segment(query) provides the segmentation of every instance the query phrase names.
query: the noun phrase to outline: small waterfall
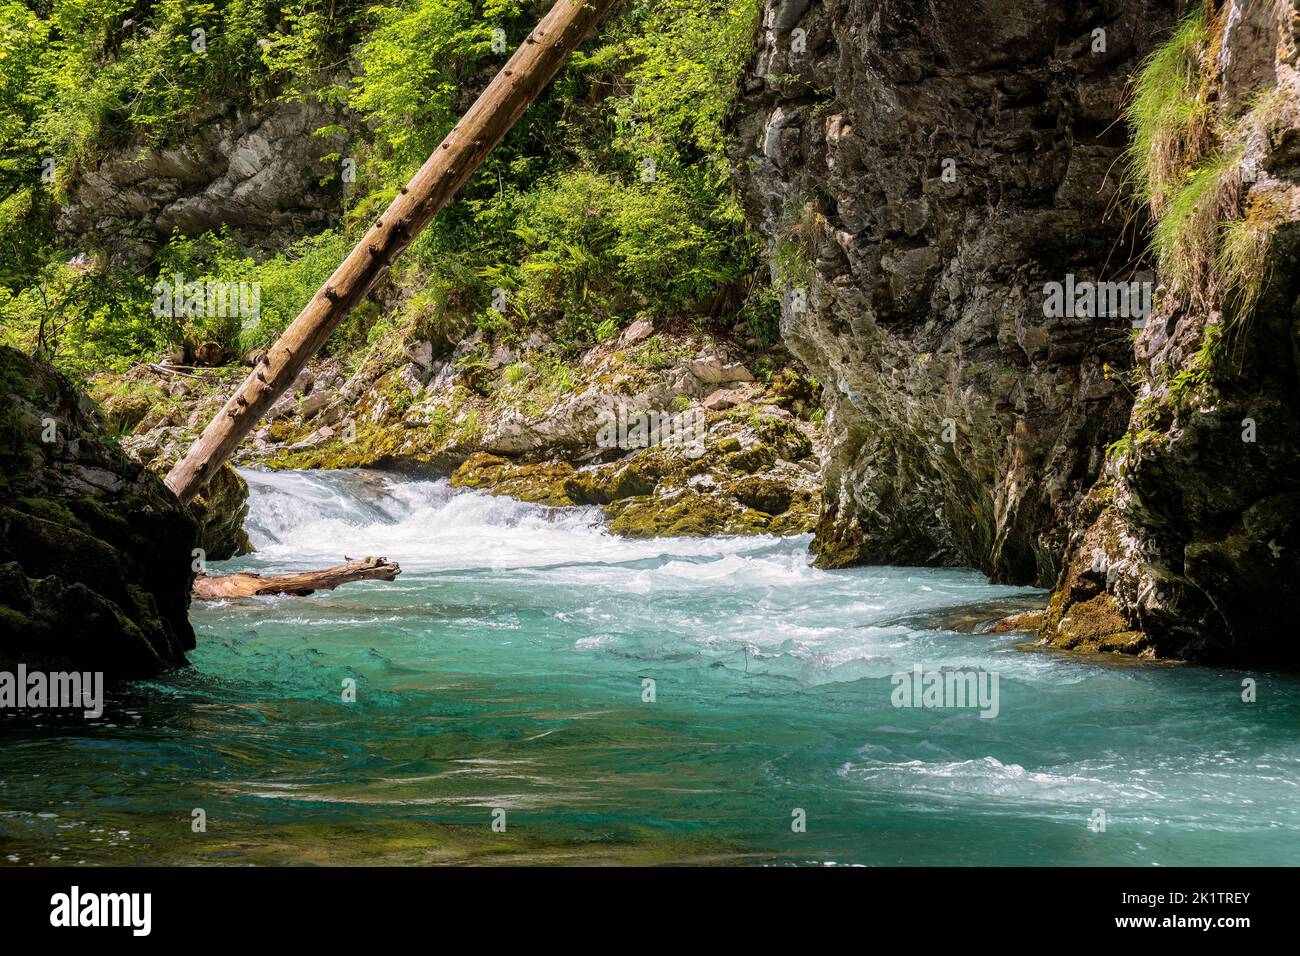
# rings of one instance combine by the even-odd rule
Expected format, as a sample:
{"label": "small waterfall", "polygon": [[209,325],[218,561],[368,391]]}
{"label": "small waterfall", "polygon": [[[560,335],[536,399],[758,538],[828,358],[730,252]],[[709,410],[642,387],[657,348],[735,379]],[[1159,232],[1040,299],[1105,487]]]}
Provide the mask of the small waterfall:
{"label": "small waterfall", "polygon": [[599,508],[552,508],[475,491],[453,489],[447,480],[418,480],[372,471],[241,471],[250,488],[249,532],[257,551],[255,559],[260,565],[300,567],[336,563],[346,556],[380,555],[399,562],[406,569],[444,570],[448,569],[536,567],[570,563],[617,564],[670,554],[683,557],[717,556],[769,545],[773,539],[675,539],[671,541],[632,541],[607,534]]}

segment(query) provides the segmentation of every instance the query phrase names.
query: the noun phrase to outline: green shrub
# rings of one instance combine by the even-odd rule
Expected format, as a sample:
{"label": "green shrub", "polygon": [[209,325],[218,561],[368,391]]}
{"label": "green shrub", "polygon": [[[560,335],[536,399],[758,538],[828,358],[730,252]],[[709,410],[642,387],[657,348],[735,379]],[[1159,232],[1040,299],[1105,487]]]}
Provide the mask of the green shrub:
{"label": "green shrub", "polygon": [[[52,0],[38,5],[0,0],[0,295],[5,341],[54,342],[58,360],[117,368],[177,343],[218,342],[228,356],[269,343],[296,316],[382,206],[428,154],[535,21],[539,4],[515,0],[306,0],[292,4],[262,0]],[[413,293],[395,316],[363,305],[326,346],[342,352],[372,348],[404,330],[424,335],[448,317],[478,322],[492,337],[510,339],[537,327],[572,347],[607,340],[636,315],[715,317],[730,326],[761,259],[731,190],[724,132],[761,7],[760,0],[658,0],[627,5],[577,54],[445,211],[419,236],[392,273],[395,284]],[[360,119],[348,148],[360,178],[347,187],[344,223],[270,254],[245,249],[235,233],[173,238],[144,269],[67,267],[79,252],[94,250],[95,236],[64,246],[48,228],[54,197],[107,150],[129,144],[145,150],[185,137],[210,109],[263,104],[277,96],[345,103]],[[150,290],[155,278],[177,274],[189,281],[256,282],[260,291],[259,321],[153,315]],[[744,317],[765,341],[774,324],[755,302]],[[39,184],[40,162],[55,159],[56,182]],[[488,306],[494,287],[509,294],[504,312]],[[496,29],[504,29],[509,50],[492,49]],[[194,49],[194,29],[205,30],[205,50]]]}

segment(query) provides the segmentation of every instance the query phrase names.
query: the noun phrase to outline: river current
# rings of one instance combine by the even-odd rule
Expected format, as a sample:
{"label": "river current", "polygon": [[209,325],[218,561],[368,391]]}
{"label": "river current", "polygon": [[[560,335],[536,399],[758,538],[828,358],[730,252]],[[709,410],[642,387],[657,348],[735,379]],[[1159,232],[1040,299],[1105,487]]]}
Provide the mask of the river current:
{"label": "river current", "polygon": [[[991,586],[975,571],[892,568],[821,571],[810,566],[807,537],[625,540],[604,533],[596,510],[552,509],[376,473],[250,471],[253,554],[213,569],[276,572],[339,564],[344,556],[383,555],[403,565],[397,581],[356,583],[328,593],[195,604],[192,616],[199,638],[190,669],[117,692],[100,722],[63,718],[0,720],[0,863],[628,863],[1290,865],[1300,860],[1300,681],[1282,675],[1076,656],[1028,646],[1025,636],[969,632],[958,609],[993,600],[1014,605],[1041,592]],[[901,678],[914,671],[996,676],[996,708],[896,706]],[[1255,680],[1256,702],[1242,702],[1243,679]]]}

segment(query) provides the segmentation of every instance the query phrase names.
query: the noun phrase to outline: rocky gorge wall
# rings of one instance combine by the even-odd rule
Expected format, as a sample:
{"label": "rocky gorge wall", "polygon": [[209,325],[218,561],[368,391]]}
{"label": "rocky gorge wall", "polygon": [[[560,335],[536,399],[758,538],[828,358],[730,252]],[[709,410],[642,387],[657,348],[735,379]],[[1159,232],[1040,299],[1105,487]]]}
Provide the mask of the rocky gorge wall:
{"label": "rocky gorge wall", "polygon": [[1129,278],[1133,270],[1114,207],[1125,140],[1120,114],[1126,79],[1173,19],[1173,3],[1063,4],[1049,0],[988,3],[770,0],[737,119],[734,158],[749,217],[769,241],[777,279],[785,285],[781,334],[824,386],[832,452],[826,466],[826,497],[814,547],[823,566],[867,563],[972,565],[1001,582],[1052,584],[1076,506],[1101,469],[1103,447],[1122,431],[1131,398],[1106,369],[1130,364],[1127,320],[1044,317],[1044,282]]}
{"label": "rocky gorge wall", "polygon": [[[825,499],[814,547],[823,566],[869,563],[969,564],[997,580],[1055,587],[1041,636],[1061,646],[1218,662],[1298,662],[1284,636],[1297,608],[1297,353],[1296,310],[1297,43],[1300,7],[1291,0],[1239,0],[1204,4],[1205,27],[1182,108],[1199,118],[1163,143],[1182,188],[1181,205],[1153,204],[1151,230],[1126,183],[1132,79],[1147,58],[1199,4],[1010,2],[983,4],[772,0],[767,6],[739,115],[733,158],[751,221],[765,234],[784,296],[781,334],[823,384],[830,428]],[[1148,320],[1045,315],[1047,283],[1149,280],[1153,262],[1155,311]],[[1178,252],[1146,255],[1151,235]],[[1183,217],[1201,221],[1201,233],[1188,238]],[[1187,256],[1205,260],[1182,276]]]}
{"label": "rocky gorge wall", "polygon": [[[1043,636],[1060,646],[1125,650],[1218,663],[1274,663],[1300,667],[1300,649],[1290,637],[1300,600],[1300,344],[1300,3],[1232,2],[1212,6],[1191,56],[1201,91],[1187,111],[1194,121],[1177,143],[1211,182],[1179,228],[1186,263],[1169,262],[1163,299],[1135,343],[1137,391],[1127,431],[1078,517],[1070,553],[1048,610]],[[1198,216],[1214,225],[1202,239],[1197,230]]]}

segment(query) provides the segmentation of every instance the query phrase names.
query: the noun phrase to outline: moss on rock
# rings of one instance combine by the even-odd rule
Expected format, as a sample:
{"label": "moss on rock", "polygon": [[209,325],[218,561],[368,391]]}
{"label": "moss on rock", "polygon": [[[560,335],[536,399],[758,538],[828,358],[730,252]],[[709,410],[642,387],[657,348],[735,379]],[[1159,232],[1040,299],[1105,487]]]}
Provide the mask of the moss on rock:
{"label": "moss on rock", "polygon": [[725,497],[707,494],[689,493],[667,502],[648,496],[634,497],[614,503],[608,510],[610,516],[609,529],[611,533],[628,538],[644,538],[668,536],[752,535],[766,533],[772,518]]}
{"label": "moss on rock", "polygon": [[655,489],[658,479],[652,470],[644,470],[634,463],[618,467],[579,472],[565,481],[565,491],[570,500],[577,504],[604,505],[626,498],[650,495]]}
{"label": "moss on rock", "polygon": [[253,546],[244,525],[249,510],[247,482],[228,464],[224,463],[195,499],[192,505],[201,523],[200,545],[204,550],[207,559],[214,562],[253,552]]}
{"label": "moss on rock", "polygon": [[565,462],[549,462],[537,464],[514,463],[504,458],[482,451],[470,456],[451,476],[452,487],[471,488],[541,504],[563,506],[576,504],[567,494],[566,485],[574,474],[574,466]]}
{"label": "moss on rock", "polygon": [[0,668],[9,669],[21,662],[32,668],[103,671],[109,680],[146,677],[185,663],[185,651],[195,646],[188,614],[192,553],[200,532],[193,514],[166,489],[157,475],[126,456],[116,441],[108,437],[95,404],[55,371],[15,350],[0,346],[0,549]]}
{"label": "moss on rock", "polygon": [[747,478],[730,483],[726,489],[729,494],[745,506],[772,516],[782,515],[790,508],[795,491],[788,484],[768,478]]}
{"label": "moss on rock", "polygon": [[1114,572],[1126,559],[1122,536],[1123,525],[1106,486],[1097,486],[1086,496],[1079,509],[1080,521],[1088,520],[1087,531],[1074,549],[1063,571],[1041,622],[1040,634],[1049,643],[1063,648],[1138,654],[1148,650],[1150,643],[1145,634],[1127,616],[1111,590]]}

